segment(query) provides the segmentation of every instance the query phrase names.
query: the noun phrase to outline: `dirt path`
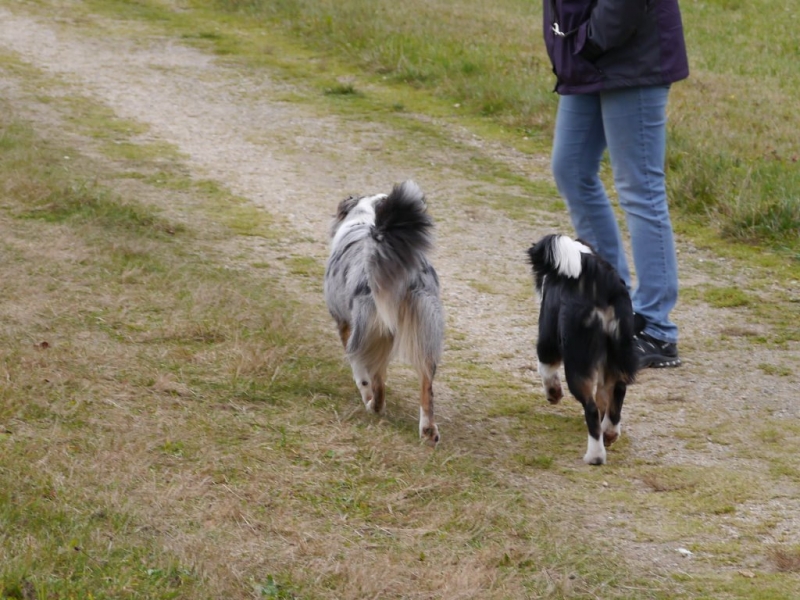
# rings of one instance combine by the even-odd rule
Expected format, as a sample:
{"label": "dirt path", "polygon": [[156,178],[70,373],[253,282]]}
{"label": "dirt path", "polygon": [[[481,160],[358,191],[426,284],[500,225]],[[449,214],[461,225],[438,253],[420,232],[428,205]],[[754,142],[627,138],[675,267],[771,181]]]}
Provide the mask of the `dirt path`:
{"label": "dirt path", "polygon": [[[448,363],[473,361],[531,383],[532,400],[543,404],[534,370],[535,309],[524,251],[535,238],[554,229],[569,231],[567,215],[532,211],[530,222],[515,220],[479,201],[481,196],[508,192],[465,177],[456,166],[474,156],[508,162],[509,169],[530,177],[548,177],[546,160],[520,161],[518,155],[487,143],[462,144],[464,132],[442,131],[454,140],[452,147],[421,147],[411,153],[393,149],[394,130],[379,123],[348,120],[320,113],[311,106],[285,101],[287,84],[272,82],[266,73],[244,73],[217,63],[212,56],[157,36],[88,36],[78,23],[26,16],[0,8],[0,49],[16,53],[21,60],[66,82],[66,87],[110,107],[118,116],[149,125],[149,132],[141,139],[164,141],[180,149],[194,177],[214,179],[288,222],[286,253],[325,260],[329,220],[337,201],[350,193],[384,191],[394,182],[413,176],[427,193],[438,225],[437,268],[441,274],[449,327],[466,341],[450,347],[442,369],[441,426],[445,445],[451,440],[452,423],[472,407],[448,388]],[[798,345],[775,346],[749,343],[746,338],[768,331],[769,325],[751,322],[747,310],[713,308],[698,300],[680,302],[674,316],[682,331],[680,346],[684,365],[680,370],[644,372],[626,404],[625,431],[630,449],[643,463],[665,465],[735,465],[744,472],[760,476],[764,464],[748,450],[758,443],[759,418],[798,419]],[[776,537],[800,543],[800,491],[796,478],[773,483],[762,499],[739,510],[719,538],[732,539],[751,519],[770,520],[774,525],[764,536],[765,543]],[[747,275],[679,238],[681,278],[684,290],[702,285],[747,286]],[[629,555],[666,564],[680,561],[673,549],[627,539]],[[792,373],[769,374],[761,365],[782,365]],[[308,303],[322,303],[322,298],[309,295]],[[337,343],[331,326],[331,344]],[[572,411],[570,404],[557,410]]]}

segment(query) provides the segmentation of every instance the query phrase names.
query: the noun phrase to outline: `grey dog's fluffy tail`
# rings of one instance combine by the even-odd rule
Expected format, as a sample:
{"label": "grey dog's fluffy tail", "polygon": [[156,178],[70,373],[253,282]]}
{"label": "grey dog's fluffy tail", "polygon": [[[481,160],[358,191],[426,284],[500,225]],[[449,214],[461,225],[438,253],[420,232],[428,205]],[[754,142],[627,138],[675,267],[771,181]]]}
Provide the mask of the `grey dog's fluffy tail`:
{"label": "grey dog's fluffy tail", "polygon": [[424,193],[414,181],[406,181],[393,187],[392,192],[375,206],[375,221],[371,234],[374,241],[374,250],[370,258],[369,272],[372,280],[371,284],[376,295],[396,306],[405,294],[412,279],[427,263],[426,253],[433,247],[433,222],[427,213]]}

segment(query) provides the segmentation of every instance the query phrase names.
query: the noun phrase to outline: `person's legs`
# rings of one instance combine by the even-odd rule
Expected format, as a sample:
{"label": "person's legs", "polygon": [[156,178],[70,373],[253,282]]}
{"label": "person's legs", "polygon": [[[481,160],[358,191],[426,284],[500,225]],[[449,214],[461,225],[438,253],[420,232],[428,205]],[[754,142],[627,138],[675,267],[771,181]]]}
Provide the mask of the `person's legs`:
{"label": "person's legs", "polygon": [[[645,318],[644,336],[673,345],[678,341],[678,329],[669,316],[677,300],[678,288],[677,260],[671,223],[667,201],[664,170],[666,146],[666,107],[669,88],[665,86],[624,89],[601,94],[603,124],[620,204],[626,215],[637,278],[637,286],[632,295],[633,311]],[[663,364],[654,366],[678,366],[677,348],[668,348],[670,356],[674,350],[674,364]]]}
{"label": "person's legs", "polygon": [[630,275],[619,229],[614,212],[599,176],[600,162],[606,146],[600,97],[596,95],[566,95],[560,97],[555,127],[552,155],[552,169],[558,190],[567,203],[572,222],[578,236],[590,244],[603,258],[616,267],[624,281],[630,285]]}

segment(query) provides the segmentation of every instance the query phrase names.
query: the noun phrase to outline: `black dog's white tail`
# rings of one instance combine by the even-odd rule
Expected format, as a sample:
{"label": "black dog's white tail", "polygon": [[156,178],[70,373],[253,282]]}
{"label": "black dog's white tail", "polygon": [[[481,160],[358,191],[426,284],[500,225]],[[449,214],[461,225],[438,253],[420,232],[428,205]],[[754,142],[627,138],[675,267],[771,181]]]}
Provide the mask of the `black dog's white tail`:
{"label": "black dog's white tail", "polygon": [[536,278],[536,290],[541,292],[544,277],[548,275],[561,276],[576,280],[581,276],[583,269],[583,254],[593,254],[592,250],[586,245],[565,235],[552,234],[547,236],[529,250],[529,256]]}
{"label": "black dog's white tail", "polygon": [[393,327],[398,306],[408,289],[409,283],[427,263],[426,253],[433,247],[432,220],[427,213],[424,194],[416,183],[409,180],[395,186],[390,194],[375,205],[375,221],[371,233],[374,244],[368,267],[371,287],[383,320]]}

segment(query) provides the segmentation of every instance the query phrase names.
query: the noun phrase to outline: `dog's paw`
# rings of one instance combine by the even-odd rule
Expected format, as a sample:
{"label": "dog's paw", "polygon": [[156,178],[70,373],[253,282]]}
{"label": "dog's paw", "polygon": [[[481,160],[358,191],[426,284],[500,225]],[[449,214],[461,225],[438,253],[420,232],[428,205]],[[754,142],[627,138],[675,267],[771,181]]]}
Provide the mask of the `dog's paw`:
{"label": "dog's paw", "polygon": [[610,446],[619,439],[619,434],[615,431],[609,431],[603,433],[603,441],[605,448]]}
{"label": "dog's paw", "polygon": [[368,387],[367,389],[362,389],[361,392],[362,401],[365,407],[368,412],[375,412],[375,400],[371,391]]}
{"label": "dog's paw", "polygon": [[613,444],[619,437],[621,433],[621,423],[613,425],[607,415],[605,415],[601,424],[601,429],[603,433],[603,441],[605,446],[607,447]]}
{"label": "dog's paw", "polygon": [[588,452],[584,455],[583,460],[586,464],[594,466],[600,466],[606,464],[606,455],[595,455]]}
{"label": "dog's paw", "polygon": [[376,402],[376,399],[371,396],[365,401],[365,406],[368,412],[380,415],[384,413],[385,404]]}
{"label": "dog's paw", "polygon": [[371,381],[365,377],[360,377],[356,376],[355,381],[360,393],[363,402],[368,411],[371,411],[371,405],[373,401],[373,394]]}
{"label": "dog's paw", "polygon": [[606,451],[604,445],[599,439],[595,439],[590,436],[588,438],[588,445],[586,453],[583,458],[583,460],[586,464],[599,466],[606,464]]}
{"label": "dog's paw", "polygon": [[440,436],[437,425],[433,424],[428,426],[422,427],[420,429],[420,436],[422,440],[426,442],[429,446],[434,447],[438,444],[440,440]]}
{"label": "dog's paw", "polygon": [[425,412],[421,405],[420,409],[419,422],[419,432],[420,438],[426,442],[430,446],[435,447],[440,440],[438,428],[433,419]]}
{"label": "dog's paw", "polygon": [[559,375],[559,369],[557,364],[547,364],[540,361],[538,365],[538,369],[547,400],[552,404],[557,404],[564,396]]}
{"label": "dog's paw", "polygon": [[559,403],[564,396],[562,388],[560,382],[556,380],[555,384],[548,385],[545,389],[548,402],[554,405]]}

